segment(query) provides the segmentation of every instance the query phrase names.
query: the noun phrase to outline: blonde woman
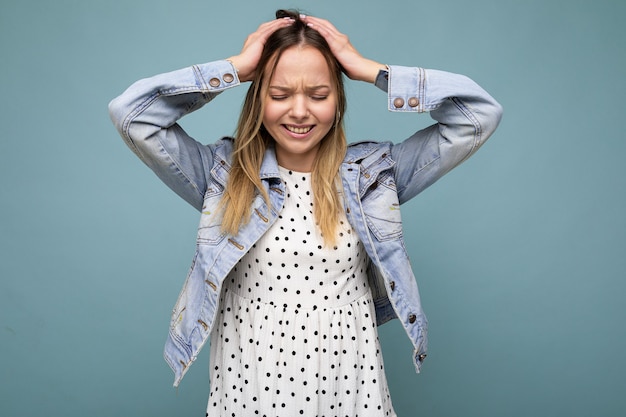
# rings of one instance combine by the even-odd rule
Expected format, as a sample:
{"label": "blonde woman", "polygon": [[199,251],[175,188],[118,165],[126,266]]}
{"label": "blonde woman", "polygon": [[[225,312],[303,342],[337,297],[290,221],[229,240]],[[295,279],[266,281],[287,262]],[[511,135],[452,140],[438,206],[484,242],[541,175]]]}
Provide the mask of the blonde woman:
{"label": "blonde woman", "polygon": [[[210,392],[206,416],[394,416],[377,335],[377,326],[398,317],[413,347],[412,360],[418,372],[426,356],[427,322],[421,307],[417,285],[404,248],[399,207],[474,153],[494,131],[501,117],[500,105],[474,82],[463,76],[415,67],[388,66],[361,56],[346,36],[324,19],[278,10],[277,19],[263,24],[248,37],[239,55],[138,81],[110,104],[110,114],[124,141],[167,185],[201,212],[195,257],[172,316],[164,357],[174,371],[176,387],[210,338]],[[348,145],[342,122],[346,108],[344,78],[371,83],[386,92],[389,111],[429,113],[436,123],[398,143],[364,142]],[[250,81],[234,138],[226,137],[206,146],[194,140],[177,123],[180,118],[212,101],[220,93]]]}

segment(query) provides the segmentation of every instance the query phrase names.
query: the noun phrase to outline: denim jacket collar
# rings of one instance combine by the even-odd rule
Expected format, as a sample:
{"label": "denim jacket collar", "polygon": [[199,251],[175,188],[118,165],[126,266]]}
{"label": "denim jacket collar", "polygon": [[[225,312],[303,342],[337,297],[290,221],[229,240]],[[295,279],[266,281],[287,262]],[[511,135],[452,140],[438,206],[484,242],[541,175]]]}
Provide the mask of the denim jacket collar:
{"label": "denim jacket collar", "polygon": [[[349,145],[344,159],[343,164],[360,164],[361,171],[365,173],[365,178],[370,180],[363,184],[366,188],[370,185],[369,182],[375,181],[379,173],[393,167],[396,163],[391,159],[390,154],[380,147],[380,143],[374,142],[360,142]],[[225,187],[228,175],[231,168],[232,151],[234,143],[234,138],[225,138],[224,145],[215,149],[216,158],[220,164],[215,164],[211,172],[214,178]],[[280,175],[274,146],[270,145],[265,151],[260,170],[260,179],[271,181],[280,179]]]}
{"label": "denim jacket collar", "polygon": [[[232,153],[234,142],[234,138],[226,138],[227,140],[223,141],[224,146],[217,147],[215,150],[216,157],[220,162],[220,166],[214,165],[211,174],[224,186],[226,185],[227,177],[232,165],[231,164]],[[266,148],[265,152],[259,172],[261,180],[266,180],[271,182],[280,181],[280,175],[274,146],[272,145]]]}
{"label": "denim jacket collar", "polygon": [[348,147],[348,151],[343,163],[349,167],[343,169],[351,170],[350,164],[359,164],[360,173],[358,191],[359,197],[363,197],[365,193],[378,179],[381,173],[394,167],[396,163],[391,157],[391,154],[388,146],[379,146],[382,144],[375,142],[358,142]]}

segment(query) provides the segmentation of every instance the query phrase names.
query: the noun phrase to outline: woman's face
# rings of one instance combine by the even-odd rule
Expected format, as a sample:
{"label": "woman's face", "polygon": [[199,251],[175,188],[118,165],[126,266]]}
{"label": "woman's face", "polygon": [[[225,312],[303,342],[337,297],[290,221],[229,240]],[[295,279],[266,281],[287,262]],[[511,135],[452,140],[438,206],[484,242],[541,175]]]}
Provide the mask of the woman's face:
{"label": "woman's face", "polygon": [[334,124],[337,104],[337,95],[331,79],[330,70],[324,57],[317,49],[309,46],[294,46],[284,51],[277,64],[268,88],[263,117],[263,125],[275,141],[275,147],[278,163],[285,168],[301,172],[310,172],[321,142]]}

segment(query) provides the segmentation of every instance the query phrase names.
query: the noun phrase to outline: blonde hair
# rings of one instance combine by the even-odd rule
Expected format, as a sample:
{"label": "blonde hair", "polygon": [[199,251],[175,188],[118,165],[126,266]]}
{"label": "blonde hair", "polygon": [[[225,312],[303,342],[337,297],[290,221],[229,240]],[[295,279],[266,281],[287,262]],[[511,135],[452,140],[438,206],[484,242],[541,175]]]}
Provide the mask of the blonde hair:
{"label": "blonde hair", "polygon": [[[266,149],[273,144],[273,139],[262,124],[262,118],[269,83],[282,53],[289,48],[297,46],[311,46],[320,51],[326,60],[330,70],[331,80],[337,96],[337,107],[334,125],[322,140],[313,165],[311,174],[314,216],[326,245],[335,244],[340,213],[344,208],[338,191],[342,188],[338,171],[346,153],[347,143],[343,127],[343,117],[346,107],[346,101],[341,68],[324,38],[315,30],[309,27],[294,14],[289,15],[296,20],[293,25],[277,30],[267,40],[258,65],[263,70],[257,72],[244,101],[235,136],[231,167],[228,182],[221,203],[223,212],[222,231],[235,235],[241,226],[250,220],[252,203],[257,193],[261,193],[269,208],[270,204],[269,196],[260,179],[260,169]],[[284,11],[278,11],[276,17],[284,17]]]}

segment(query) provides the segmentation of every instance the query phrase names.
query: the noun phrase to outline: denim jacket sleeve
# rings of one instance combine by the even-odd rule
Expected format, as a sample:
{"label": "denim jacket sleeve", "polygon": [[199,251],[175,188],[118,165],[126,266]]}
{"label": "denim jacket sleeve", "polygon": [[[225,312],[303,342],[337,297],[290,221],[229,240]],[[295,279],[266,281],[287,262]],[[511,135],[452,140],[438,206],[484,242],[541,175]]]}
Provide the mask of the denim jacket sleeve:
{"label": "denim jacket sleeve", "polygon": [[204,194],[207,187],[207,174],[211,171],[213,160],[213,145],[206,146],[192,139],[177,123],[180,118],[200,108],[226,89],[239,85],[236,71],[228,61],[218,61],[170,72],[138,81],[132,85],[118,97],[112,100],[109,105],[110,116],[123,139],[135,154],[158,175],[160,179],[194,207],[201,211]]}
{"label": "denim jacket sleeve", "polygon": [[502,108],[490,95],[474,82],[465,76],[441,71],[410,67],[390,66],[388,74],[380,73],[375,85],[388,92],[388,107],[390,111],[417,112],[429,111],[431,116],[437,123],[414,134],[402,142],[392,146],[392,156],[396,163],[395,177],[400,204],[404,203],[431,185],[442,176],[471,156],[487,139],[494,131],[501,120]]}

